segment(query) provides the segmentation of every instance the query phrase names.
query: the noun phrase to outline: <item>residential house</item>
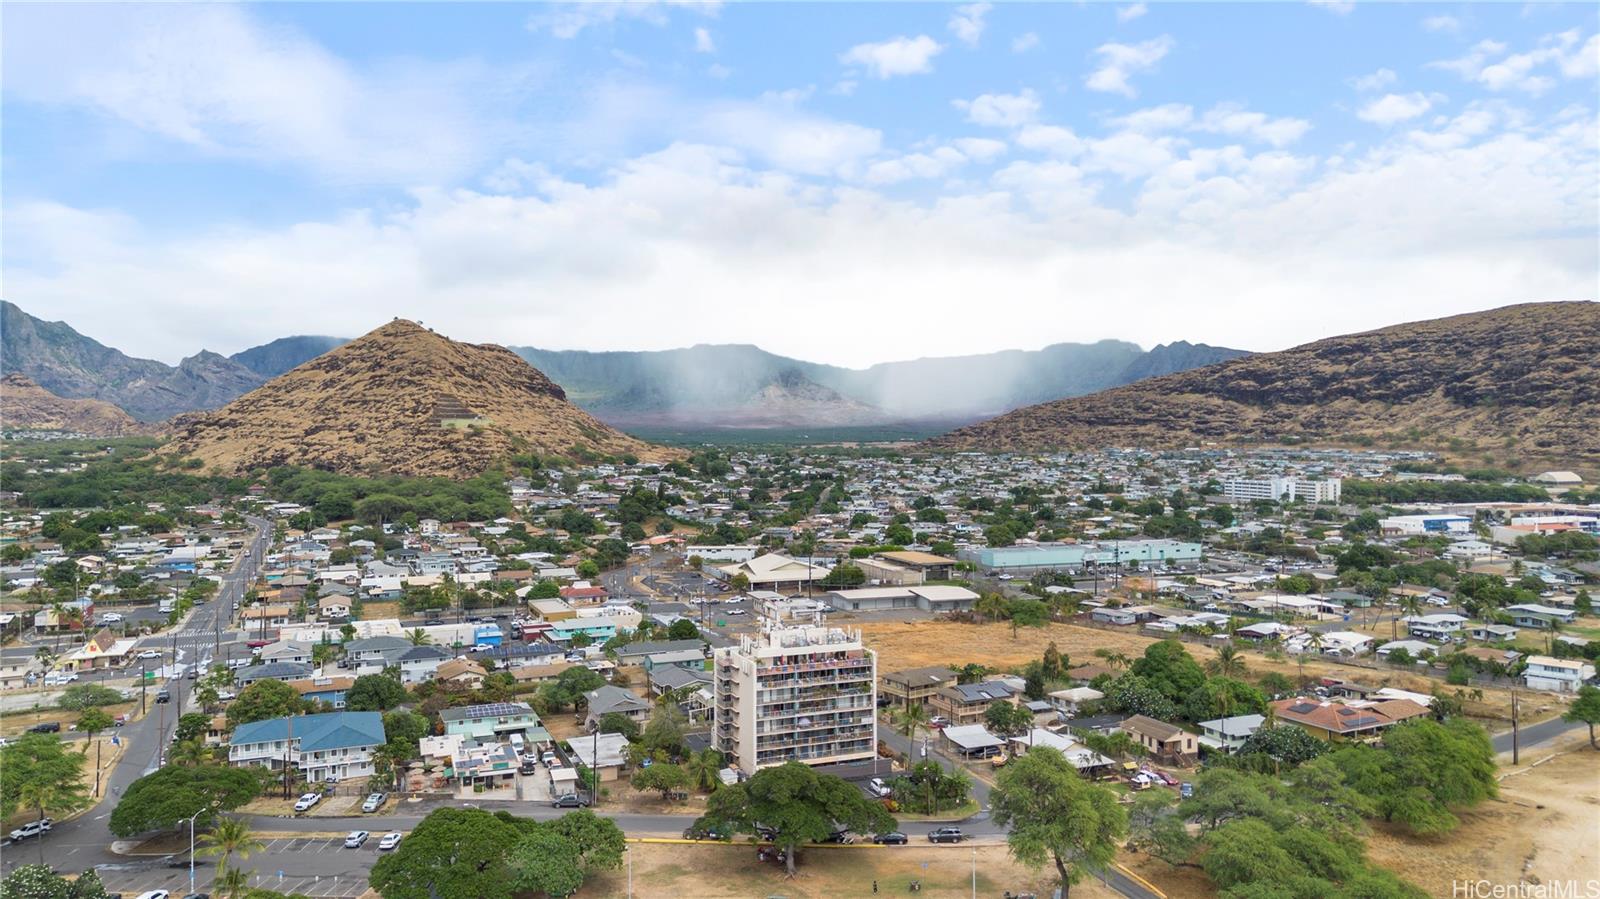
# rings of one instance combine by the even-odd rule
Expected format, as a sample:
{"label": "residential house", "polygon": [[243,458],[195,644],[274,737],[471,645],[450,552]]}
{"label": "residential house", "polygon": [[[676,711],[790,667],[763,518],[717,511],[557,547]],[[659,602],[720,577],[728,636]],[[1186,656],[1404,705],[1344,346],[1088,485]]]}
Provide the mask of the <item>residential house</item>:
{"label": "residential house", "polygon": [[379,712],[334,712],[322,714],[272,719],[239,725],[229,740],[229,763],[234,766],[257,765],[281,771],[286,764],[294,768],[308,783],[328,783],[363,779],[374,775],[373,755],[387,741]]}
{"label": "residential house", "polygon": [[353,640],[344,645],[346,658],[357,667],[372,665],[383,667],[387,665],[391,656],[404,651],[413,645],[408,638],[396,636],[374,636],[366,638]]}
{"label": "residential house", "polygon": [[564,619],[552,623],[547,636],[551,641],[566,644],[580,634],[587,636],[592,643],[601,644],[617,635],[618,627],[610,617],[597,617]]}
{"label": "residential house", "polygon": [[311,665],[307,663],[281,662],[259,664],[239,669],[234,678],[236,684],[242,689],[258,681],[271,679],[285,681],[290,681],[310,677],[313,670]]}
{"label": "residential house", "polygon": [[643,665],[647,657],[661,653],[688,650],[703,650],[705,643],[699,639],[688,639],[684,640],[650,641],[637,642],[617,647],[615,651],[615,656],[619,666]]}
{"label": "residential house", "polygon": [[1459,635],[1465,625],[1469,620],[1466,616],[1448,613],[1434,614],[1402,617],[1401,622],[1406,625],[1409,634],[1422,639],[1437,641],[1447,641]]}
{"label": "residential house", "polygon": [[335,677],[314,677],[287,681],[304,699],[324,702],[336,710],[345,708],[346,693],[353,685],[355,680],[354,676],[337,676]]}
{"label": "residential house", "polygon": [[1359,704],[1324,701],[1299,697],[1272,702],[1277,722],[1298,726],[1320,739],[1330,742],[1369,742],[1381,736],[1382,732],[1398,723],[1428,714],[1427,708],[1411,700],[1401,699]]}
{"label": "residential house", "polygon": [[1199,722],[1201,733],[1198,741],[1200,745],[1210,749],[1230,753],[1237,751],[1263,724],[1265,720],[1264,716],[1255,714],[1226,717]]}
{"label": "residential house", "polygon": [[1534,629],[1549,629],[1553,622],[1565,625],[1576,621],[1577,615],[1574,610],[1556,608],[1540,604],[1518,604],[1505,607],[1505,611],[1513,616],[1513,622],[1516,626]]}
{"label": "residential house", "polygon": [[657,669],[671,667],[705,670],[706,656],[701,648],[673,650],[653,654],[645,658],[644,667],[645,671],[653,676]]}
{"label": "residential house", "polygon": [[487,673],[483,666],[468,658],[456,658],[442,663],[437,669],[434,676],[436,680],[441,681],[461,684],[473,688],[480,686]]}
{"label": "residential house", "polygon": [[1035,727],[1025,734],[1014,736],[1010,739],[1010,753],[1018,757],[1037,747],[1048,747],[1058,750],[1083,776],[1091,779],[1112,772],[1115,765],[1113,760],[1097,753],[1067,735]]}
{"label": "residential house", "polygon": [[952,684],[936,691],[929,700],[928,708],[934,715],[946,718],[950,725],[960,726],[982,722],[989,707],[996,702],[1017,703],[1020,692],[1000,679],[971,684]]}
{"label": "residential house", "polygon": [[289,605],[261,605],[257,604],[245,609],[240,613],[243,626],[247,633],[264,628],[280,628],[289,624],[292,611]]}
{"label": "residential house", "polygon": [[312,644],[286,640],[280,640],[260,648],[258,656],[259,662],[263,664],[278,662],[301,664],[313,664]]}
{"label": "residential house", "polygon": [[629,741],[625,736],[615,733],[597,733],[589,737],[576,738],[570,741],[572,753],[580,764],[597,772],[601,782],[618,780],[626,764]]}
{"label": "residential house", "polygon": [[586,730],[591,732],[597,729],[600,719],[607,714],[614,713],[621,714],[642,726],[648,718],[652,707],[650,703],[628,690],[612,685],[605,685],[586,694],[586,714],[582,721]]}
{"label": "residential house", "polygon": [[1087,703],[1096,702],[1104,698],[1104,694],[1100,691],[1089,687],[1074,687],[1051,692],[1047,695],[1047,699],[1062,716],[1069,717],[1076,716],[1080,708]]}
{"label": "residential house", "polygon": [[319,598],[317,602],[319,619],[326,621],[337,621],[348,619],[352,613],[351,601],[349,597],[340,595],[330,595]]}
{"label": "residential house", "polygon": [[418,683],[431,679],[440,666],[452,657],[449,651],[437,646],[429,645],[409,646],[393,657],[393,662],[400,670],[402,683],[409,685]]}
{"label": "residential house", "polygon": [[1595,677],[1596,670],[1593,664],[1579,659],[1560,659],[1542,655],[1528,657],[1524,676],[1526,685],[1531,689],[1574,694],[1587,681]]}
{"label": "residential house", "polygon": [[880,674],[878,694],[886,700],[886,704],[895,706],[926,705],[936,691],[957,681],[957,674],[953,669],[942,666],[928,666]]}
{"label": "residential house", "polygon": [[444,709],[439,713],[447,734],[453,734],[476,740],[493,740],[512,733],[522,734],[526,740],[536,743],[549,743],[551,738],[537,713],[525,702],[491,703]]}
{"label": "residential house", "polygon": [[1198,755],[1198,739],[1196,735],[1172,724],[1142,715],[1133,715],[1122,722],[1121,729],[1155,758],[1171,761],[1184,760]]}

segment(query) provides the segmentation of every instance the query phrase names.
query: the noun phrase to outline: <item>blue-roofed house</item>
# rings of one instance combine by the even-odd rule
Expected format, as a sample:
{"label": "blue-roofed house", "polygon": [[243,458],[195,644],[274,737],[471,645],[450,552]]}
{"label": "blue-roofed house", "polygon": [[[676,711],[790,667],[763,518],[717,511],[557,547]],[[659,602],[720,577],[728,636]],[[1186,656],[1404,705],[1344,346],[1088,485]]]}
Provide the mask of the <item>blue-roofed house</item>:
{"label": "blue-roofed house", "polygon": [[334,782],[371,777],[374,773],[373,758],[375,751],[387,741],[379,712],[336,712],[272,719],[241,725],[235,728],[229,742],[229,763],[235,766],[258,765],[281,771],[286,763],[293,766],[308,783]]}

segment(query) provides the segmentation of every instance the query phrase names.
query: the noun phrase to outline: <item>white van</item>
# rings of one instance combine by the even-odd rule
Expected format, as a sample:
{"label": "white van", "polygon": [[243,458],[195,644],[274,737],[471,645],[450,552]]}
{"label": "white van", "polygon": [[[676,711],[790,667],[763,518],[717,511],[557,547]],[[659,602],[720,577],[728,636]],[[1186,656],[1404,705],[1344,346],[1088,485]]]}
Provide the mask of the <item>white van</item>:
{"label": "white van", "polygon": [[160,601],[158,608],[160,613],[166,614],[175,610],[176,600],[170,599],[165,599]]}
{"label": "white van", "polygon": [[525,742],[522,734],[516,733],[509,734],[509,741],[516,755],[520,758],[524,754],[525,746]]}

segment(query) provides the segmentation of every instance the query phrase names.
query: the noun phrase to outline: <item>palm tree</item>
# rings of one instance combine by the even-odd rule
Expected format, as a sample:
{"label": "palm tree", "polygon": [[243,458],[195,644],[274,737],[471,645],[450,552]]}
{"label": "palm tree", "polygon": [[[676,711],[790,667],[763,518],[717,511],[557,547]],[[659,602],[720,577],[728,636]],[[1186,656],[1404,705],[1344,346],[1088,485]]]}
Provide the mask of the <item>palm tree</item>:
{"label": "palm tree", "polygon": [[1218,651],[1216,657],[1206,663],[1206,671],[1211,675],[1239,678],[1245,673],[1247,667],[1246,660],[1237,648],[1230,644],[1222,646]]}
{"label": "palm tree", "polygon": [[909,703],[901,708],[894,711],[891,715],[895,729],[904,735],[909,740],[914,742],[917,730],[926,728],[929,718],[926,708],[920,703]]}
{"label": "palm tree", "polygon": [[217,821],[211,831],[200,838],[204,846],[196,851],[198,855],[209,856],[223,856],[218,868],[227,867],[232,857],[236,855],[242,859],[264,848],[264,844],[257,838],[249,824],[241,818],[222,817]]}
{"label": "palm tree", "polygon": [[408,638],[412,646],[430,645],[434,639],[427,633],[422,628],[418,627],[409,632]]}
{"label": "palm tree", "polygon": [[210,753],[199,739],[182,740],[173,745],[168,754],[167,758],[171,763],[184,767],[199,767],[207,761]]}
{"label": "palm tree", "polygon": [[724,765],[722,753],[715,749],[708,748],[697,753],[691,753],[685,763],[685,769],[695,787],[708,792],[715,790],[720,783],[719,774]]}
{"label": "palm tree", "polygon": [[212,885],[217,894],[228,899],[237,899],[247,894],[249,877],[248,873],[238,868],[220,866]]}

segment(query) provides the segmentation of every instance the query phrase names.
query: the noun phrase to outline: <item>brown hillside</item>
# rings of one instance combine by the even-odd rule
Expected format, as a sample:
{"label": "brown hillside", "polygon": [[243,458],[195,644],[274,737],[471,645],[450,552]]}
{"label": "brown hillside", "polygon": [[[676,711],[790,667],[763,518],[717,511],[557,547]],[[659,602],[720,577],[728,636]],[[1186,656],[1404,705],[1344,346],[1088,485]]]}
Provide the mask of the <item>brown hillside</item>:
{"label": "brown hillside", "polygon": [[513,452],[570,455],[577,449],[608,455],[634,454],[642,458],[664,457],[670,454],[609,428],[568,402],[562,389],[511,351],[499,346],[457,343],[409,321],[398,319],[275,378],[218,410],[174,419],[174,440],[165,450],[201,459],[207,466],[231,472],[278,465],[297,465],[352,474],[388,473],[418,476],[468,476],[482,471]]}
{"label": "brown hillside", "polygon": [[947,449],[1022,450],[1132,445],[1175,447],[1207,442],[1222,444],[1295,441],[1330,444],[1406,445],[1499,453],[1502,460],[1523,456],[1593,462],[1600,459],[1600,304],[1587,301],[1520,305],[1331,338],[1280,352],[1259,354],[1079,397],[1027,407],[935,438],[928,446]]}
{"label": "brown hillside", "polygon": [[35,430],[73,432],[95,437],[126,436],[148,433],[149,429],[109,402],[87,399],[67,399],[51,393],[20,373],[12,372],[0,379],[0,426],[8,430]]}

